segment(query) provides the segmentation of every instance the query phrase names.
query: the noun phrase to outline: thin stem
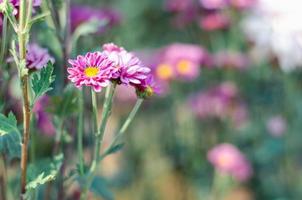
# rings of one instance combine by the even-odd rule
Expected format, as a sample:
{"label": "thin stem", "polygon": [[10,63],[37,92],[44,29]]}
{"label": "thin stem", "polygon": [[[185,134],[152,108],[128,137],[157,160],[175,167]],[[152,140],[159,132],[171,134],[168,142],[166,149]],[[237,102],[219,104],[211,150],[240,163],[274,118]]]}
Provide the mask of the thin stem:
{"label": "thin stem", "polygon": [[8,22],[7,17],[8,16],[4,15],[2,29],[2,41],[1,46],[0,61],[1,65],[3,63],[6,49],[7,37],[7,28]]}
{"label": "thin stem", "polygon": [[104,136],[104,134],[106,127],[108,119],[111,113],[113,96],[115,91],[116,85],[116,83],[113,83],[113,85],[109,85],[106,89],[105,99],[104,101],[102,115],[100,128],[98,130],[95,136],[96,137],[95,142],[95,147],[93,160],[90,169],[90,173],[87,180],[87,183],[83,189],[82,193],[81,194],[81,200],[85,200],[87,198],[88,188],[89,190],[91,183],[92,185],[93,178],[96,171],[98,162],[100,159],[100,149]]}
{"label": "thin stem", "polygon": [[105,97],[103,108],[101,123],[100,127],[96,135],[95,147],[94,156],[90,170],[90,172],[94,172],[94,170],[95,170],[100,157],[100,151],[101,143],[103,142],[105,129],[107,124],[108,119],[111,113],[112,103],[113,96],[116,86],[116,85],[114,82],[112,87],[111,85],[107,87]]}
{"label": "thin stem", "polygon": [[120,130],[116,135],[113,140],[110,144],[106,149],[102,155],[101,158],[104,158],[117,143],[119,140],[125,133],[130,124],[133,120],[137,112],[141,106],[144,100],[145,99],[140,98],[138,100],[137,98],[136,104],[134,106],[132,110],[123,124]]}
{"label": "thin stem", "polygon": [[92,102],[93,116],[93,132],[96,136],[97,135],[99,131],[98,128],[98,112],[97,97],[96,93],[92,90],[94,89],[91,89],[91,98]]}
{"label": "thin stem", "polygon": [[80,170],[80,174],[83,175],[84,173],[84,165],[83,148],[83,118],[84,120],[83,113],[83,107],[84,101],[83,97],[84,97],[83,93],[84,91],[82,89],[80,92],[79,90],[78,107],[79,111],[78,126],[78,141],[77,145],[78,157]]}

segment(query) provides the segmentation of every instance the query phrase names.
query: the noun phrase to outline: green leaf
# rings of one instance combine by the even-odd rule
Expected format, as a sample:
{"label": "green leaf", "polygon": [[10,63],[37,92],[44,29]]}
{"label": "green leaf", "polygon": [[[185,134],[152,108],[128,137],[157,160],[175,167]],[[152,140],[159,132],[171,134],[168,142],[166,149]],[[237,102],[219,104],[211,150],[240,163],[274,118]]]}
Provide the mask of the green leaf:
{"label": "green leaf", "polygon": [[49,62],[46,67],[43,68],[39,71],[34,74],[32,78],[32,87],[34,94],[34,98],[33,102],[35,102],[38,98],[42,96],[47,92],[51,90],[52,90],[51,84],[54,82],[56,76],[52,75],[54,69],[52,64]]}
{"label": "green leaf", "polygon": [[19,158],[21,154],[21,135],[19,130],[17,126],[17,121],[13,113],[11,111],[6,118],[6,116],[0,113],[0,152],[5,154],[8,155],[9,159],[12,159],[17,157]]}
{"label": "green leaf", "polygon": [[109,149],[108,150],[106,153],[106,155],[113,154],[119,151],[124,147],[124,143],[119,143],[121,144],[118,144],[114,146]]}
{"label": "green leaf", "polygon": [[91,34],[97,33],[98,30],[102,27],[107,25],[108,24],[108,20],[99,20],[93,19],[88,21],[84,23],[83,23],[77,27],[73,34],[72,38],[72,42],[73,46],[76,46],[78,39],[82,36],[88,35]]}
{"label": "green leaf", "polygon": [[97,176],[93,179],[90,189],[90,191],[106,200],[112,200],[114,199],[114,195],[113,194],[110,190],[108,186],[108,183],[103,177]]}
{"label": "green leaf", "polygon": [[38,161],[35,163],[30,164],[27,171],[28,175],[28,182],[26,186],[26,188],[29,192],[34,189],[36,189],[40,186],[50,181],[55,180],[63,161],[63,154],[58,154],[60,155],[55,156],[54,160],[49,159],[45,159]]}

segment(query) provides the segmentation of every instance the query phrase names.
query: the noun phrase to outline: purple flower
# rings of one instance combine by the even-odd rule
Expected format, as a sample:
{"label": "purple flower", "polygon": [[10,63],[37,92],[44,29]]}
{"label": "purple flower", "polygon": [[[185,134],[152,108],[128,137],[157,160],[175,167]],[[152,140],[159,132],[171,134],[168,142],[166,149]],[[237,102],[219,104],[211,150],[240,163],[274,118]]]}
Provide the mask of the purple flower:
{"label": "purple flower", "polygon": [[103,47],[104,52],[113,63],[115,68],[116,68],[116,72],[112,75],[112,79],[125,85],[140,85],[148,76],[151,70],[150,68],[143,66],[143,65],[139,59],[133,54],[129,52],[128,52],[123,48],[111,43],[107,44],[104,44]]}
{"label": "purple flower", "polygon": [[221,9],[226,7],[227,5],[228,7],[229,1],[227,0],[200,0],[201,5],[205,8],[208,9]]}
{"label": "purple flower", "polygon": [[240,9],[244,9],[252,7],[257,1],[258,0],[230,0],[231,5],[235,7],[236,8]]}
{"label": "purple flower", "polygon": [[48,62],[54,63],[54,58],[50,56],[47,49],[42,48],[37,44],[29,44],[27,47],[26,60],[26,64],[27,68],[31,69],[35,69],[38,70],[46,66]]}
{"label": "purple flower", "polygon": [[239,52],[226,51],[222,51],[215,54],[212,59],[213,59],[213,64],[219,68],[225,68],[234,69],[243,70],[248,68],[250,63],[249,62],[249,58],[245,55]]}
{"label": "purple flower", "polygon": [[252,168],[250,163],[246,158],[239,150],[239,149],[234,146],[231,144],[223,143],[225,144],[220,144],[216,146],[209,151],[207,155],[209,162],[214,166],[217,171],[223,174],[227,174],[233,176],[236,180],[241,181],[245,181],[251,177],[252,173]]}
{"label": "purple flower", "polygon": [[161,93],[161,89],[160,88],[157,84],[153,76],[154,75],[150,75],[144,80],[143,80],[141,84],[136,86],[138,96],[143,98],[147,98],[153,96],[155,94],[159,94]]}
{"label": "purple flower", "polygon": [[205,50],[199,46],[191,44],[174,43],[176,44],[169,45],[160,52],[159,57],[159,63],[156,69],[156,74],[159,79],[167,80],[171,79],[176,78],[187,80],[192,80],[198,77],[200,72],[200,67],[204,62],[207,56],[207,54]]}
{"label": "purple flower", "polygon": [[175,12],[184,12],[188,10],[193,8],[194,6],[194,4],[192,0],[166,0],[165,5],[165,6],[168,11]]}
{"label": "purple flower", "polygon": [[91,20],[105,21],[106,25],[102,27],[99,28],[99,32],[103,32],[106,28],[110,27],[119,23],[121,19],[120,15],[117,11],[107,8],[97,8],[80,5],[79,6],[75,5],[71,7],[70,15],[71,21],[71,27],[73,31],[80,25],[85,22],[87,22]]}
{"label": "purple flower", "polygon": [[207,15],[202,18],[200,22],[200,27],[203,29],[207,31],[213,31],[226,28],[228,27],[230,23],[230,19],[225,15],[222,13],[216,12]]}
{"label": "purple flower", "polygon": [[37,126],[43,134],[47,135],[48,136],[54,136],[56,131],[52,121],[52,118],[50,114],[45,111],[45,107],[47,107],[49,103],[49,98],[47,95],[43,95],[45,96],[40,97],[36,103],[35,104],[33,111],[35,113],[37,120]]}
{"label": "purple flower", "polygon": [[103,88],[108,86],[113,75],[118,69],[114,68],[114,63],[110,60],[107,55],[101,52],[95,52],[91,53],[89,52],[84,56],[80,55],[74,60],[69,60],[69,62],[72,66],[67,69],[69,74],[68,79],[75,84],[76,87],[81,88],[83,85],[92,87],[96,92],[100,92]]}
{"label": "purple flower", "polygon": [[[15,15],[19,14],[18,13],[20,2],[20,0],[11,0],[9,1],[13,6],[14,7],[13,14]],[[33,0],[33,7],[36,7],[40,6],[42,2],[40,1],[42,0]],[[3,15],[4,14],[0,13],[0,29],[2,32],[3,20]],[[0,3],[3,3],[3,0],[0,0]],[[34,12],[35,12],[34,8],[33,11]]]}
{"label": "purple flower", "polygon": [[283,135],[286,131],[287,127],[287,124],[285,120],[281,115],[277,115],[270,118],[267,122],[266,126],[268,131],[271,135],[275,137],[279,137]]}

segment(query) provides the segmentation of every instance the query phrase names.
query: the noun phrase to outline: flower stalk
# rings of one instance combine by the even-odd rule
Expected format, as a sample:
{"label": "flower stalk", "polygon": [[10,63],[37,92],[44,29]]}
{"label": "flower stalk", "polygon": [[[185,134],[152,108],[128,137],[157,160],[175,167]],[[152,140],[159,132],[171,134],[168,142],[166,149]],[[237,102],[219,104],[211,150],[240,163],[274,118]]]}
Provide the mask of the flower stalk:
{"label": "flower stalk", "polygon": [[26,192],[26,175],[28,155],[28,147],[30,136],[30,119],[31,113],[29,95],[29,76],[26,70],[24,70],[26,61],[26,46],[29,35],[28,34],[28,24],[30,20],[31,16],[31,12],[32,0],[20,0],[19,21],[19,26],[17,34],[18,35],[19,53],[19,68],[21,72],[20,76],[21,82],[22,93],[23,101],[23,138],[21,152],[21,194],[20,198],[23,200]]}
{"label": "flower stalk", "polygon": [[108,120],[111,113],[113,96],[115,91],[116,85],[116,83],[112,83],[114,84],[108,86],[106,90],[105,98],[103,106],[103,110],[102,115],[101,124],[98,130],[97,129],[95,145],[94,157],[91,165],[90,172],[93,174],[97,166],[97,164],[100,158],[100,148],[104,138],[104,134],[107,123]]}
{"label": "flower stalk", "polygon": [[113,147],[117,144],[119,140],[125,133],[131,123],[136,115],[144,100],[143,98],[138,98],[132,110],[123,124],[121,128],[114,138],[110,144],[105,150],[101,157],[102,158],[106,157],[110,152]]}
{"label": "flower stalk", "polygon": [[83,124],[84,114],[83,109],[84,103],[83,98],[84,94],[83,96],[84,91],[82,89],[80,92],[79,90],[78,107],[79,111],[78,124],[78,135],[77,146],[78,156],[79,166],[80,174],[83,175],[84,173],[84,164],[83,147],[83,135],[84,131]]}

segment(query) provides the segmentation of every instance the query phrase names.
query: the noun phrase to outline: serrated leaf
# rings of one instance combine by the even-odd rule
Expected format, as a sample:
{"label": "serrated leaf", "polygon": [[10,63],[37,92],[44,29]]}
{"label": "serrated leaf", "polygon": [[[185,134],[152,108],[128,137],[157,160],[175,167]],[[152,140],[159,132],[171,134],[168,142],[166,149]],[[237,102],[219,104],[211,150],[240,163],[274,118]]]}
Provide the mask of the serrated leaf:
{"label": "serrated leaf", "polygon": [[4,153],[4,154],[8,155],[9,159],[14,159],[12,158],[20,157],[21,153],[21,135],[19,130],[17,126],[17,121],[13,113],[11,111],[6,118],[6,116],[0,113],[0,152]]}
{"label": "serrated leaf", "polygon": [[32,82],[32,87],[34,94],[34,102],[40,97],[44,95],[47,92],[51,90],[52,90],[51,84],[54,82],[55,78],[55,77],[53,74],[53,69],[54,71],[53,65],[49,62],[46,67],[43,68],[39,71],[34,74],[33,73]]}
{"label": "serrated leaf", "polygon": [[60,154],[55,157],[53,161],[50,159],[44,159],[30,165],[29,166],[27,171],[29,180],[26,186],[26,188],[29,192],[34,189],[36,189],[40,186],[50,181],[55,180],[56,177],[62,164],[63,158],[63,154]]}
{"label": "serrated leaf", "polygon": [[114,199],[114,195],[113,194],[110,190],[108,184],[108,183],[103,177],[97,176],[93,179],[90,189],[91,193],[92,192],[98,196],[103,198],[105,200],[112,200]]}

